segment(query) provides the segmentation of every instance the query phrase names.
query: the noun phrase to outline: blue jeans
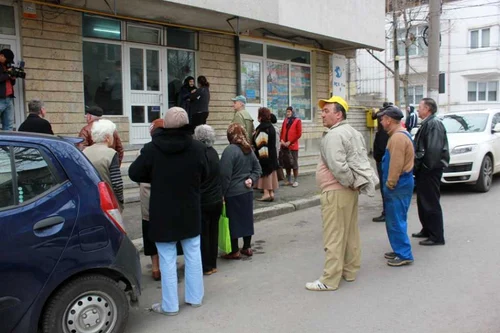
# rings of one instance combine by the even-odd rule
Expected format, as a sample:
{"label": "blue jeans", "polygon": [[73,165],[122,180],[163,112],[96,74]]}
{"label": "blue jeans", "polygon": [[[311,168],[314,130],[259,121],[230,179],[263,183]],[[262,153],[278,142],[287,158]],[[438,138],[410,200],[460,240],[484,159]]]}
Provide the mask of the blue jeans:
{"label": "blue jeans", "polygon": [[[176,242],[171,242],[167,243],[157,242],[156,244],[160,261],[160,265],[162,289],[162,310],[166,312],[175,312],[179,311],[178,289],[177,270],[176,263],[177,255]],[[200,235],[196,237],[182,240],[181,242],[185,261],[185,302],[192,304],[201,304],[203,299],[204,293],[203,275],[200,246]]]}
{"label": "blue jeans", "polygon": [[14,110],[13,99],[11,98],[0,98],[0,115],[2,126],[2,130],[11,130],[13,129],[14,121]]}

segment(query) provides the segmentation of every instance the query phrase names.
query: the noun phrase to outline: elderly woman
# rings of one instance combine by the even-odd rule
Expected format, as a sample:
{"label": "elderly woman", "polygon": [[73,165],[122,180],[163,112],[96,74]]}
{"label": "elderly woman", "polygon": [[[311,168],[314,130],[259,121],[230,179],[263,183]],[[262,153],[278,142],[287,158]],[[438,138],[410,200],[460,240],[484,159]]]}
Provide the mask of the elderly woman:
{"label": "elderly woman", "polygon": [[150,239],[156,243],[160,260],[160,264],[162,291],[162,302],[151,305],[151,311],[165,315],[177,315],[179,310],[177,270],[176,263],[177,254],[176,243],[181,241],[185,262],[185,302],[197,308],[202,305],[204,290],[200,245],[201,223],[201,185],[207,177],[208,173],[206,154],[206,146],[202,143],[193,139],[193,131],[187,114],[182,108],[173,107],[166,112],[164,118],[165,128],[156,130],[153,134],[152,142],[146,144],[141,151],[140,155],[131,165],[129,169],[129,176],[132,181],[151,184],[149,234]]}
{"label": "elderly woman", "polygon": [[[253,208],[253,191],[252,186],[259,179],[261,172],[261,168],[257,159],[249,142],[248,142],[245,129],[239,124],[234,123],[229,126],[227,133],[227,137],[230,144],[223,152],[220,163],[221,173],[221,182],[222,192],[226,205],[226,212],[229,219],[232,251],[222,257],[226,259],[241,259],[241,253],[248,256],[254,255],[251,248],[251,237],[254,233]],[[244,243],[240,253],[238,241],[242,236]]]}
{"label": "elderly woman", "polygon": [[92,123],[91,133],[94,144],[84,149],[83,152],[96,169],[103,180],[110,185],[120,205],[120,211],[123,211],[123,183],[121,175],[119,157],[117,152],[112,148],[114,143],[114,133],[116,130],[116,125],[108,119],[101,119]]}
{"label": "elderly woman", "polygon": [[201,125],[195,128],[194,138],[207,146],[206,153],[209,171],[208,176],[205,181],[201,184],[201,199],[202,221],[201,244],[201,250],[203,270],[205,275],[210,275],[217,272],[218,240],[218,223],[222,209],[222,196],[220,180],[219,157],[218,153],[213,147],[216,137],[214,129],[207,125]]}
{"label": "elderly woman", "polygon": [[[281,145],[280,156],[283,168],[286,170],[287,178],[284,185],[291,185],[294,187],[298,187],[298,174],[299,176],[298,162],[299,140],[302,134],[302,124],[300,118],[297,118],[292,106],[289,106],[286,111],[286,119],[283,121],[282,128],[280,135],[280,143]],[[292,169],[293,171],[293,183],[292,180]]]}
{"label": "elderly woman", "polygon": [[253,145],[255,148],[255,153],[257,156],[262,170],[262,174],[256,187],[264,191],[262,198],[256,200],[270,202],[274,200],[274,192],[278,187],[278,179],[277,175],[278,163],[276,144],[277,139],[275,129],[271,121],[271,113],[269,109],[261,106],[258,111],[258,119],[260,123],[253,136]]}

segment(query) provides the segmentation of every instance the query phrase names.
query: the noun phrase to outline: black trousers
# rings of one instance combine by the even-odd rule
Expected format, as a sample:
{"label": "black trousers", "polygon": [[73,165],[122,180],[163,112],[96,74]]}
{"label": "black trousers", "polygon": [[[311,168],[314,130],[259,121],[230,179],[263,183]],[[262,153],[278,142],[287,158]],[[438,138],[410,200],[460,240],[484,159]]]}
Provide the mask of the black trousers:
{"label": "black trousers", "polygon": [[222,201],[212,204],[202,206],[202,223],[201,246],[202,264],[204,272],[208,272],[217,267],[218,245],[218,226],[219,220],[222,210]]}
{"label": "black trousers", "polygon": [[149,237],[149,221],[145,220],[142,220],[142,232],[143,236],[144,254],[148,256],[156,255],[157,253],[157,249],[155,243],[156,242],[151,241]]}
{"label": "black trousers", "polygon": [[200,125],[205,124],[209,114],[209,112],[200,112],[192,115],[191,120],[191,124],[193,127],[194,128]]}
{"label": "black trousers", "polygon": [[382,215],[386,216],[385,215],[385,203],[383,189],[383,179],[382,162],[378,162],[376,163],[378,176],[379,177],[381,197],[382,197],[383,205]]}
{"label": "black trousers", "polygon": [[[246,249],[251,248],[251,240],[252,236],[247,236],[243,237],[243,248],[241,249]],[[232,253],[239,251],[239,247],[238,238],[234,238],[236,239],[231,239],[231,243]]]}
{"label": "black trousers", "polygon": [[444,242],[444,230],[442,209],[440,203],[440,181],[443,173],[443,169],[436,169],[432,170],[420,170],[415,173],[416,179],[416,185],[418,213],[422,226],[422,232],[428,236],[432,240],[436,242]]}

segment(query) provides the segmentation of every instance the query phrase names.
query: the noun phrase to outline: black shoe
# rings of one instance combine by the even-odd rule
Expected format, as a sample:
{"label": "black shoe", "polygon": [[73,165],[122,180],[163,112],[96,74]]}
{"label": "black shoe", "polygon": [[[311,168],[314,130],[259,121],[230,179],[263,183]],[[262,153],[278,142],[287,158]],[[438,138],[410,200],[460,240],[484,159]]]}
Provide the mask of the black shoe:
{"label": "black shoe", "polygon": [[419,242],[420,245],[427,246],[446,245],[445,244],[445,242],[436,242],[432,240],[430,238]]}
{"label": "black shoe", "polygon": [[422,231],[421,231],[417,233],[413,233],[412,236],[412,237],[417,238],[427,238],[430,236],[428,235]]}
{"label": "black shoe", "polygon": [[389,259],[395,259],[397,257],[395,252],[388,252],[384,254],[384,258]]}
{"label": "black shoe", "polygon": [[392,259],[388,260],[387,264],[390,266],[395,267],[401,266],[408,265],[413,263],[413,260],[407,259],[402,259],[396,256],[394,259]]}
{"label": "black shoe", "polygon": [[385,216],[384,214],[381,215],[372,219],[373,222],[384,222],[386,221]]}

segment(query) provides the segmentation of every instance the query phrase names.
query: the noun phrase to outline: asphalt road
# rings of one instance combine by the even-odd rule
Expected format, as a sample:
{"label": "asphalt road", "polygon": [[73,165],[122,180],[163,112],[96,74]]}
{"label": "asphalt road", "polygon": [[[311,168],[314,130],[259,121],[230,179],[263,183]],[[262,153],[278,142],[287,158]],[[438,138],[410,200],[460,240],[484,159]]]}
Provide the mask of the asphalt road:
{"label": "asphalt road", "polygon": [[[362,241],[362,266],[356,281],[352,283],[342,281],[339,290],[332,292],[311,292],[305,290],[304,284],[319,277],[322,271],[323,259],[320,212],[319,206],[257,223],[255,236],[253,240],[256,253],[252,259],[230,262],[219,260],[219,273],[205,278],[205,299],[202,308],[191,308],[183,303],[183,277],[179,286],[181,306],[179,316],[167,317],[147,312],[145,308],[161,299],[160,283],[151,280],[148,268],[144,267],[143,292],[140,306],[131,310],[127,333],[200,332],[210,333],[233,332],[367,332],[500,333],[500,259],[499,253],[500,225],[499,210],[500,178],[496,178],[492,190],[483,194],[469,192],[467,187],[445,188],[441,199],[445,215],[445,228],[446,246],[434,247],[420,247],[416,239],[412,239],[415,262],[410,266],[394,268],[387,266],[382,254],[390,250],[384,224],[371,222],[371,218],[380,212],[380,198],[360,197],[359,221]],[[420,230],[414,197],[409,215],[409,233]],[[147,266],[149,260],[143,257],[143,265]]]}

